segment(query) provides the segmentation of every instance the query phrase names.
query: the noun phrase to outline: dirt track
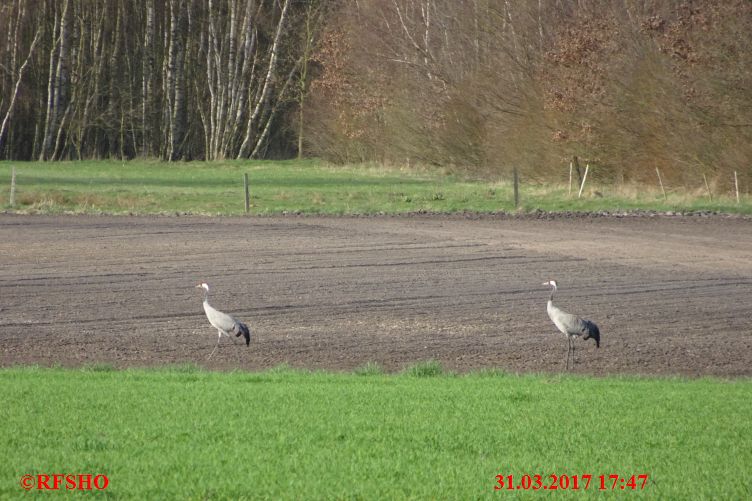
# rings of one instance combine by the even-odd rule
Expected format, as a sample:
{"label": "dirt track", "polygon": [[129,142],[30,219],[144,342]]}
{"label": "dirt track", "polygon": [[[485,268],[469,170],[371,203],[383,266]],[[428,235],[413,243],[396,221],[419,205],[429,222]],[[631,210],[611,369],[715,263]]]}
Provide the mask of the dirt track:
{"label": "dirt track", "polygon": [[[588,218],[546,220],[424,216],[407,218],[233,218],[24,216],[0,215],[0,366],[25,363],[75,365],[104,362],[120,367],[192,362],[212,368],[258,370],[286,363],[298,367],[350,370],[373,360],[392,372],[420,360],[438,359],[449,369],[463,371],[493,366],[512,371],[561,372],[567,344],[544,312],[549,290],[540,283],[554,277],[561,287],[554,301],[562,308],[597,321],[604,337],[600,350],[591,342],[578,341],[576,372],[588,373],[752,375],[752,221],[722,217]],[[248,322],[255,332],[252,346],[225,344],[209,362],[205,360],[217,338],[201,309],[201,293],[193,286],[202,279],[214,287],[211,304]]]}

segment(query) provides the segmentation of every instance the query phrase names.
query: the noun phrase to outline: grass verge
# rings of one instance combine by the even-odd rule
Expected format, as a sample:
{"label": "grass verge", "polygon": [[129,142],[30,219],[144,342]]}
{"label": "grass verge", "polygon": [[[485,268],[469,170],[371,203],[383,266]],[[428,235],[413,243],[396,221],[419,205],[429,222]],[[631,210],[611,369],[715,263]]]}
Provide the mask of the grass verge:
{"label": "grass verge", "polygon": [[82,473],[103,474],[109,477],[108,497],[139,499],[442,499],[508,498],[509,491],[494,491],[495,475],[543,474],[572,475],[592,474],[595,479],[588,490],[558,491],[557,498],[601,497],[598,475],[649,475],[646,487],[628,496],[655,499],[750,499],[749,468],[752,461],[752,384],[749,380],[612,378],[591,379],[574,376],[521,376],[490,372],[458,376],[445,373],[430,364],[421,364],[417,374],[385,375],[372,368],[359,374],[306,373],[283,368],[263,373],[212,373],[190,366],[149,370],[111,370],[99,366],[80,369],[9,368],[0,370],[0,451],[0,499],[18,498],[23,494],[19,481],[24,474]]}
{"label": "grass verge", "polygon": [[[251,214],[305,213],[314,214],[357,214],[472,211],[479,212],[514,211],[512,185],[507,181],[471,180],[432,171],[366,166],[334,167],[314,161],[240,161],[175,163],[135,160],[127,163],[111,161],[52,162],[0,162],[0,206],[9,209],[11,166],[17,167],[16,210],[40,213],[72,212],[77,213],[151,214],[184,212],[213,215],[236,215],[244,213],[243,173],[250,175]],[[667,211],[707,210],[752,214],[752,201],[746,195],[738,206],[730,197],[716,197],[712,203],[699,192],[673,191],[664,199],[657,187],[589,185],[581,199],[569,194],[563,185],[522,184],[520,198],[521,210],[574,211],[625,211],[639,209]]]}

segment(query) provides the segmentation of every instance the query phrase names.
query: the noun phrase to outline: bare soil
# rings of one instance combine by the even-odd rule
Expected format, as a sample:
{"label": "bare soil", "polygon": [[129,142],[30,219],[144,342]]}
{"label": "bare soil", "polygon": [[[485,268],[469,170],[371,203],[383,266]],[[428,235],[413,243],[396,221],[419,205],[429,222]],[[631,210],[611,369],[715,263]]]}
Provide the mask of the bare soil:
{"label": "bare soil", "polygon": [[[0,366],[31,363],[70,366],[107,362],[117,367],[193,363],[213,369],[261,370],[282,364],[311,369],[351,370],[373,361],[391,372],[430,358],[439,361],[448,369],[462,372],[491,367],[513,372],[563,372],[567,342],[546,316],[547,287],[540,284],[554,278],[561,285],[554,302],[563,309],[593,320],[601,327],[602,345],[578,340],[575,372],[591,374],[654,374],[752,376],[752,221],[725,217],[554,218],[550,220],[486,216],[197,218],[191,217],[32,216],[0,214]],[[202,311],[200,280],[213,286],[210,303],[248,323],[254,332],[250,347],[225,340],[211,361],[206,359],[218,338]]]}

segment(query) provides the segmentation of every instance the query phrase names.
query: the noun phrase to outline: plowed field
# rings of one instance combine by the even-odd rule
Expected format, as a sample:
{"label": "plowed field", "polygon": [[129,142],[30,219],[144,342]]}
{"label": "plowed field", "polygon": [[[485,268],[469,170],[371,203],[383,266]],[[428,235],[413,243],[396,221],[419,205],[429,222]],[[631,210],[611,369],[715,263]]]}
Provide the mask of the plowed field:
{"label": "plowed field", "polygon": [[[485,216],[199,218],[181,217],[33,216],[0,214],[0,366],[27,363],[70,366],[104,362],[118,367],[158,365],[189,362],[216,369],[260,370],[282,364],[312,369],[351,370],[372,361],[393,372],[422,360],[434,359],[456,372],[493,368],[516,372],[563,372],[567,342],[546,316],[547,287],[540,284],[555,278],[560,287],[554,301],[562,309],[596,321],[602,333],[601,348],[578,339],[575,372],[594,374],[752,375],[752,220],[727,217],[590,217],[538,219]],[[204,280],[212,286],[211,305],[248,323],[254,332],[250,347],[224,339],[213,359],[206,360],[218,337],[203,314],[201,291],[193,286]]]}

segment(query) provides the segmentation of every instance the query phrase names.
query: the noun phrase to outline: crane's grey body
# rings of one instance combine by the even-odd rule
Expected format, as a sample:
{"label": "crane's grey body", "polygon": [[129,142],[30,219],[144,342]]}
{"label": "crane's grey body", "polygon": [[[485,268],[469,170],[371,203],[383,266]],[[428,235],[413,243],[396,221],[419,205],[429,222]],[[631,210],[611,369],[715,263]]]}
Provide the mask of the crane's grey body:
{"label": "crane's grey body", "polygon": [[573,366],[575,351],[574,339],[582,335],[583,340],[594,339],[598,348],[600,344],[600,334],[599,329],[595,323],[591,321],[563,311],[553,304],[553,299],[554,293],[557,289],[557,282],[552,280],[543,284],[552,286],[551,294],[547,304],[547,311],[548,315],[558,330],[567,336],[569,345],[567,354],[566,367],[569,368],[569,358],[571,353]]}
{"label": "crane's grey body", "polygon": [[212,326],[218,330],[218,339],[214,349],[211,353],[208,358],[210,358],[219,346],[222,334],[235,341],[230,334],[234,334],[237,337],[244,336],[247,347],[250,343],[250,330],[246,324],[237,320],[233,317],[216,309],[209,304],[208,299],[209,286],[204,283],[197,285],[197,288],[203,288],[205,292],[203,303],[203,307],[208,320]]}

